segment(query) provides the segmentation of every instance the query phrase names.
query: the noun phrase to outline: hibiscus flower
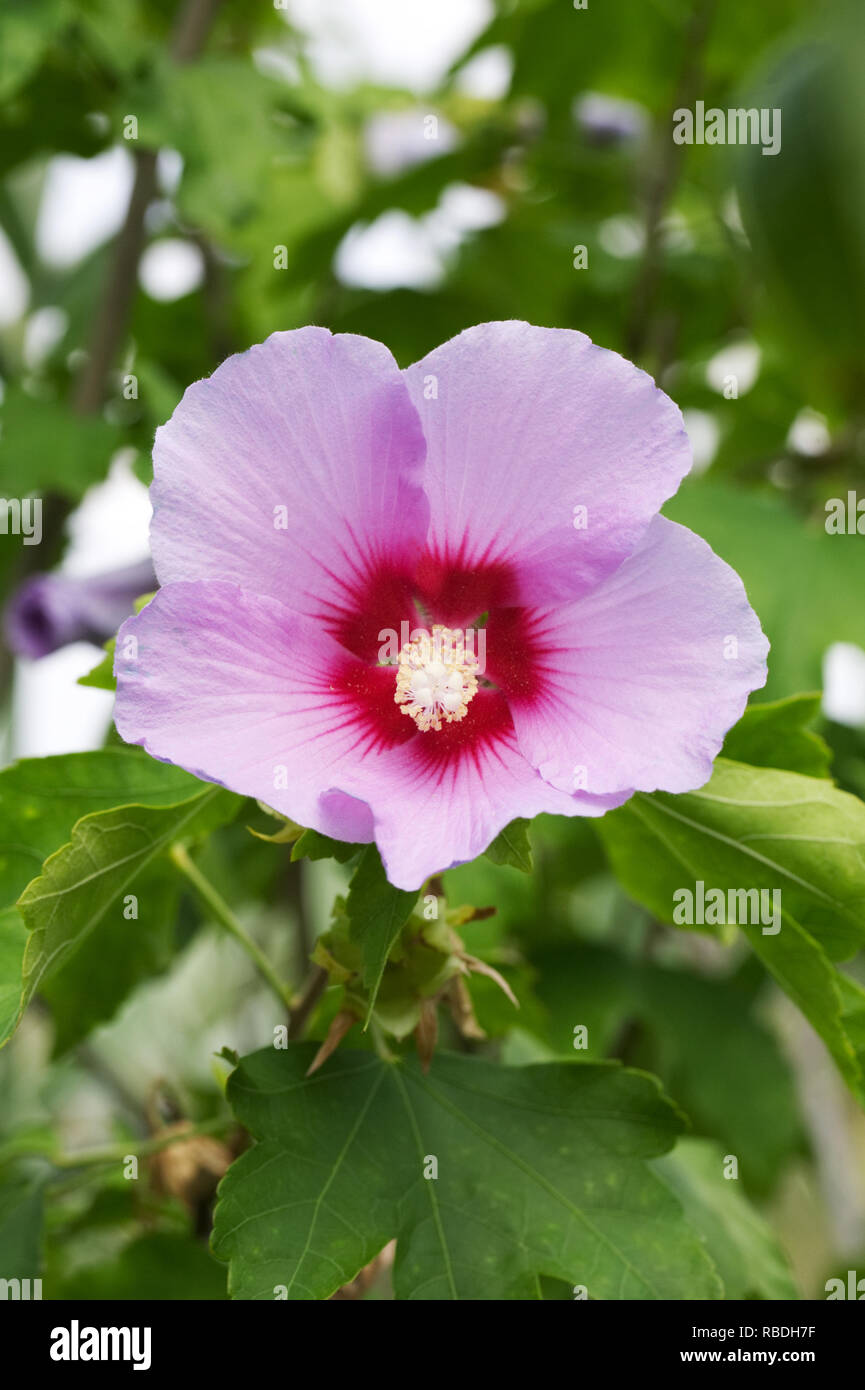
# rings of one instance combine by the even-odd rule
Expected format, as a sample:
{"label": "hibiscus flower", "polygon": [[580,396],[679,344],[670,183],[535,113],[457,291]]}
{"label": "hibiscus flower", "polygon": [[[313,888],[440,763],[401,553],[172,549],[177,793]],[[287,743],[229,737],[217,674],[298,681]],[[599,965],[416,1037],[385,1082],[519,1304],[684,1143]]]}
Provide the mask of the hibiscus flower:
{"label": "hibiscus flower", "polygon": [[336,839],[378,845],[390,882],[414,890],[431,874],[478,856],[509,821],[542,813],[600,816],[639,790],[687,791],[706,783],[726,731],[742,714],[749,691],[765,683],[767,643],[738,576],[699,537],[657,514],[691,464],[680,412],[644,372],[577,332],[503,321],[470,328],[403,372],[382,344],[313,327],[275,334],[190,387],[154,444],[152,549],[161,590],[118,636],[116,725],[123,738],[204,778],[263,801],[288,818]]}

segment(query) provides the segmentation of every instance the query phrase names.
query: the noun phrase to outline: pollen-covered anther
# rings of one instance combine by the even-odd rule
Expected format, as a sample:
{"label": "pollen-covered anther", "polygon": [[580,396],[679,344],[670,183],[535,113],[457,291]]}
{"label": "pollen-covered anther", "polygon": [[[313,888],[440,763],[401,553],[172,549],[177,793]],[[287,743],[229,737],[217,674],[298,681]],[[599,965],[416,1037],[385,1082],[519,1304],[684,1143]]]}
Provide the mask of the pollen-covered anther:
{"label": "pollen-covered anther", "polygon": [[470,643],[467,647],[464,631],[435,625],[430,632],[416,632],[400,652],[394,699],[415,722],[421,731],[440,730],[443,723],[462,721],[478,688],[478,661]]}

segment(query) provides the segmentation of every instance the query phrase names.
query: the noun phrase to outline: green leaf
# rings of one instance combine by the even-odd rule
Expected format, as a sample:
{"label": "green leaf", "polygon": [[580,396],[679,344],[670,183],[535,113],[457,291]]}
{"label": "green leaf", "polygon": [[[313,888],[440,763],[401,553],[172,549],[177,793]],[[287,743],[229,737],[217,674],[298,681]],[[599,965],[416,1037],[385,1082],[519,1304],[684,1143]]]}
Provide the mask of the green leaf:
{"label": "green leaf", "polygon": [[0,1184],[0,1254],[3,1268],[0,1278],[32,1279],[39,1276],[41,1263],[42,1224],[43,1216],[43,1191],[41,1183],[12,1168],[3,1174],[3,1180]]}
{"label": "green leaf", "polygon": [[776,1185],[792,1155],[803,1145],[802,1132],[792,1077],[775,1038],[752,1011],[748,996],[731,981],[699,978],[677,970],[648,967],[634,972],[634,1012],[645,1019],[652,1035],[651,1066],[659,1074],[668,1092],[685,1111],[697,1133],[716,1137],[724,1146],[724,1152],[738,1155],[742,1182],[752,1191],[766,1194]]}
{"label": "green leaf", "polygon": [[245,1059],[229,1080],[228,1095],[238,1118],[260,1141],[234,1164],[222,1183],[215,1217],[214,1254],[230,1261],[229,1290],[235,1298],[271,1299],[281,1284],[290,1300],[326,1299],[396,1237],[394,1286],[399,1299],[536,1299],[540,1275],[586,1285],[590,1297],[615,1299],[718,1298],[722,1291],[714,1269],[672,1195],[650,1172],[647,1161],[669,1150],[681,1128],[681,1119],[650,1077],[609,1064],[560,1064],[504,1068],[471,1058],[437,1054],[427,1077],[414,1060],[387,1063],[366,1053],[343,1052],[310,1080],[304,1075],[315,1049],[303,1043],[280,1053],[268,1048]]}
{"label": "green leaf", "polygon": [[684,26],[680,1],[646,7],[633,0],[621,0],[615,8],[588,4],[581,10],[557,0],[531,0],[527,3],[499,8],[490,26],[475,42],[470,51],[501,43],[513,44],[516,61],[511,90],[521,96],[530,95],[543,101],[553,112],[570,107],[574,92],[588,88],[627,92],[630,97],[651,106],[665,102],[663,75],[679,68]]}
{"label": "green leaf", "polygon": [[71,1272],[57,1284],[49,1285],[49,1294],[54,1300],[142,1300],[165,1301],[202,1300],[213,1301],[225,1299],[225,1271],[199,1242],[186,1235],[155,1231],[139,1236],[113,1258]]}
{"label": "green leaf", "polygon": [[116,911],[116,930],[137,930],[137,923],[124,920],[122,899],[141,872],[176,841],[207,832],[231,819],[241,803],[238,798],[220,788],[208,787],[172,806],[125,806],[87,816],[75,824],[70,842],[46,861],[42,875],[28,884],[17,905],[30,931],[24,957],[21,1009],[25,1007],[37,989],[56,973],[112,908]]}
{"label": "green leaf", "polygon": [[62,0],[5,0],[0,16],[0,99],[7,101],[37,67],[45,50],[52,41],[55,32],[67,17]]}
{"label": "green leaf", "polygon": [[[598,823],[615,872],[626,889],[664,920],[674,923],[674,893],[702,879],[706,889],[781,890],[783,910],[814,932],[832,959],[849,958],[865,941],[865,804],[825,780],[776,769],[755,768],[718,758],[711,781],[698,791],[676,796],[663,793],[639,794]],[[743,928],[751,944],[763,933],[760,924]]]}
{"label": "green leaf", "polygon": [[788,697],[777,701],[751,705],[742,718],[727,735],[722,752],[724,758],[754,766],[778,768],[826,779],[831,776],[832,751],[824,740],[807,727],[819,716],[821,701],[819,692]]}
{"label": "green leaf", "polygon": [[[572,941],[560,947],[542,947],[531,959],[537,975],[535,990],[547,1014],[542,1039],[560,1056],[578,1056],[580,1060],[601,1060],[610,1053],[629,1017],[633,1016],[634,965],[616,951]],[[585,1047],[576,1052],[574,1046],[575,1028],[579,1026],[585,1028]]]}
{"label": "green leaf", "polygon": [[54,1055],[62,1054],[86,1037],[96,1026],[110,1020],[139,983],[168,969],[174,956],[175,932],[182,886],[179,876],[170,874],[163,863],[158,861],[135,881],[135,904],[118,903],[115,912],[106,912],[60,971],[40,987],[40,994],[50,1007],[55,1030]]}
{"label": "green leaf", "polygon": [[280,845],[285,844],[294,845],[303,833],[302,828],[295,823],[286,819],[282,823],[277,831],[271,834],[267,834],[248,826],[249,833],[257,839],[267,843]]}
{"label": "green leaf", "polygon": [[[784,110],[783,149],[778,156],[764,159],[756,146],[745,145],[737,151],[738,187],[744,221],[761,274],[786,315],[786,324],[800,331],[805,346],[818,349],[802,356],[820,371],[827,359],[862,365],[861,323],[865,310],[865,186],[863,145],[865,48],[859,4],[842,2],[826,8],[832,18],[823,30],[790,47],[758,78],[759,106]],[[750,94],[737,104],[750,106]]]}
{"label": "green leaf", "polygon": [[578,1024],[586,1028],[584,1058],[606,1056],[628,1023],[639,1023],[630,1057],[657,1074],[669,1095],[684,1110],[697,1133],[716,1139],[739,1158],[741,1178],[751,1192],[770,1192],[783,1173],[786,1162],[802,1147],[802,1132],[791,1074],[776,1040],[755,1011],[753,999],[737,979],[708,979],[687,971],[633,960],[607,948],[574,945],[532,956],[537,975],[535,990],[546,1009],[546,1025],[539,1035],[561,1056],[574,1056],[574,1029]]}
{"label": "green leaf", "polygon": [[[24,760],[0,772],[0,901],[11,905],[0,911],[0,1046],[14,1030],[26,1001],[22,1001],[22,972],[27,933],[19,911],[12,903],[37,874],[46,858],[68,841],[75,823],[88,813],[128,803],[165,805],[182,799],[202,788],[202,783],[183,770],[155,761],[137,749],[119,748]],[[121,1000],[123,980],[129,978],[135,960],[152,959],[153,945],[140,945],[128,951],[127,931],[109,943],[113,922],[98,932],[80,961],[84,977],[91,965],[108,987],[105,991],[82,991],[78,1028],[104,1017],[113,993],[112,1011]],[[128,958],[121,965],[116,959],[119,944],[127,944]],[[106,975],[108,960],[115,960],[117,973]]]}
{"label": "green leaf", "polygon": [[842,1018],[846,1036],[854,1048],[861,1072],[865,1077],[865,987],[839,970],[835,982],[841,1003]]}
{"label": "green leaf", "polygon": [[0,911],[0,1043],[5,1042],[14,1030],[21,1013],[21,982],[24,953],[27,941],[27,931],[18,909],[13,906]]}
{"label": "green leaf", "polygon": [[84,675],[78,678],[77,684],[81,686],[114,691],[116,687],[116,679],[114,675],[114,655],[116,638],[112,637],[105,645],[105,654],[95,666]]}
{"label": "green leaf", "polygon": [[373,845],[367,847],[351,880],[346,905],[352,939],[360,945],[363,959],[362,982],[368,997],[367,1026],[371,1016],[388,956],[417,899],[417,892],[406,892],[396,888],[388,881],[377,848]]}
{"label": "green leaf", "polygon": [[845,1079],[860,1099],[864,1098],[862,1065],[847,1029],[858,1024],[857,1008],[833,961],[846,959],[862,945],[865,930],[865,805],[825,780],[780,770],[753,768],[719,759],[712,780],[701,790],[680,796],[638,794],[598,826],[616,873],[626,890],[663,920],[674,923],[674,894],[703,880],[705,890],[780,889],[783,898],[780,931],[764,935],[761,924],[742,927],[750,946],[824,1039]]}
{"label": "green leaf", "polygon": [[529,822],[519,818],[506,826],[486,849],[485,854],[496,865],[509,865],[529,874],[532,869],[532,853],[528,833]]}
{"label": "green leaf", "polygon": [[726,1300],[764,1299],[789,1301],[799,1296],[785,1259],[769,1226],[741,1193],[738,1180],[724,1177],[725,1156],[723,1150],[705,1141],[685,1138],[678,1143],[673,1153],[655,1161],[653,1168],[678,1196],[692,1225],[702,1236],[724,1284]]}
{"label": "green leaf", "polygon": [[12,903],[38,871],[46,858],[68,840],[75,822],[90,813],[125,804],[170,805],[202,790],[202,782],[181,769],[156,761],[137,749],[118,747],[83,753],[73,753],[39,759],[25,759],[0,772],[0,903]]}
{"label": "green leaf", "polygon": [[333,858],[343,864],[363,850],[364,846],[347,842],[334,840],[308,828],[302,832],[293,847],[291,854],[292,862],[304,858],[315,860]]}
{"label": "green leaf", "polygon": [[34,492],[54,492],[77,499],[91,484],[101,481],[107,473],[109,463],[121,440],[120,429],[100,418],[78,415],[57,400],[36,398],[11,385],[6,391],[0,411],[2,426],[2,448],[0,452],[0,490],[4,497],[22,497]]}
{"label": "green leaf", "polygon": [[182,153],[185,167],[178,198],[186,219],[232,245],[244,245],[243,237],[261,204],[268,206],[273,193],[271,185],[280,183],[281,164],[290,164],[296,123],[287,121],[279,108],[285,105],[289,88],[258,71],[253,63],[240,57],[203,55],[195,64],[154,67],[140,84],[125,92],[113,115],[118,132],[126,112],[134,109],[140,121],[140,139],[152,146],[168,144]]}
{"label": "green leaf", "polygon": [[799,1008],[824,1041],[846,1083],[865,1107],[865,992],[834,966],[819,942],[794,919],[785,915],[782,931],[775,937],[754,937],[751,941],[752,947],[779,984]]}

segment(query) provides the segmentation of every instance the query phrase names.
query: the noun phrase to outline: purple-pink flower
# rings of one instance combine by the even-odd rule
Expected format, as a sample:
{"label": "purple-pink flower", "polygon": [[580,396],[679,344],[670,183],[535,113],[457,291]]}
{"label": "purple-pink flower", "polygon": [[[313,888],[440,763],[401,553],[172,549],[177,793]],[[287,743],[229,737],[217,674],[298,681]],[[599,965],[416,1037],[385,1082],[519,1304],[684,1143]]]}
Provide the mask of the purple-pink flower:
{"label": "purple-pink flower", "polygon": [[94,575],[75,577],[55,572],[34,574],[14,591],[4,611],[4,633],[9,647],[18,655],[37,660],[73,642],[87,641],[100,646],[114,635],[119,625],[133,610],[135,599],[156,588],[156,579],[149,558],[136,564]]}
{"label": "purple-pink flower", "polygon": [[598,816],[640,790],[686,791],[706,783],[726,731],[742,713],[750,691],[765,683],[767,642],[738,577],[699,537],[657,514],[691,465],[680,412],[644,372],[577,332],[504,321],[472,327],[403,372],[382,344],[313,327],[274,335],[191,387],[155,442],[152,545],[161,590],[120,632],[117,646],[117,726],[124,739],[336,839],[377,843],[391,882],[414,890],[431,874],[479,855],[510,820],[543,812]]}

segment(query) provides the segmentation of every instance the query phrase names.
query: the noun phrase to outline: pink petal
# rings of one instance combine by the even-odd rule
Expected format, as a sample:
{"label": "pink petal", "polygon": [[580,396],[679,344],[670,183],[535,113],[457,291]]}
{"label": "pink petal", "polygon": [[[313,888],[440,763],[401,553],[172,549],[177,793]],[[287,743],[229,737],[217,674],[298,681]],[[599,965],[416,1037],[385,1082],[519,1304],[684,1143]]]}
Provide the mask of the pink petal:
{"label": "pink petal", "polygon": [[228,579],[336,626],[368,607],[367,588],[399,589],[398,609],[405,616],[404,586],[395,575],[413,569],[427,529],[428,506],[420,484],[425,447],[420,426],[396,363],[383,345],[353,334],[334,336],[321,327],[274,334],[265,342],[226,360],[209,378],[191,385],[168,423],[157,431],[154,453],[152,548],[160,583],[200,579]]}
{"label": "pink petal", "polygon": [[142,745],[155,758],[181,766],[204,779],[257,798],[295,820],[334,837],[364,842],[373,838],[370,811],[344,795],[337,783],[340,774],[359,760],[357,732],[346,718],[346,696],[333,688],[334,676],[359,663],[317,624],[267,596],[253,595],[230,583],[202,581],[166,585],[142,611],[122,625],[116,642],[115,669],[117,677],[115,724],[125,741]]}
{"label": "pink petal", "polygon": [[[489,674],[507,692],[520,749],[554,786],[606,793],[629,789],[683,792],[705,784],[726,732],[742,715],[750,691],[765,685],[768,644],[738,576],[700,537],[660,516],[652,524],[641,547],[612,576],[583,598],[557,609],[528,611],[506,623],[500,643],[492,619],[487,640]],[[503,652],[504,662],[496,667],[495,651]]]}
{"label": "pink petal", "polygon": [[461,571],[480,569],[493,578],[493,602],[556,603],[576,597],[610,574],[635,547],[663,502],[673,494],[692,461],[679,410],[638,368],[577,332],[511,321],[477,325],[436,349],[404,373],[427,440],[425,487],[431,506],[430,546],[436,560]]}
{"label": "pink petal", "polygon": [[444,726],[437,732],[420,733],[391,753],[376,780],[378,785],[364,793],[370,801],[375,819],[375,837],[391,882],[408,890],[419,886],[432,873],[476,858],[511,820],[546,812],[570,816],[599,816],[623,802],[627,795],[601,796],[573,795],[550,786],[531,766],[518,747],[506,701],[498,692],[479,690],[464,721]]}
{"label": "pink petal", "polygon": [[202,582],[166,585],[140,614],[124,623],[117,640],[117,727],[124,740],[142,745],[154,756],[263,801],[290,818],[341,840],[378,841],[391,882],[408,889],[418,888],[428,875],[477,856],[510,820],[542,811],[596,816],[625,798],[574,796],[548,785],[518,750],[505,699],[495,691],[479,691],[465,720],[422,734],[394,703],[394,668],[371,668],[341,647],[317,624],[290,611],[272,598],[250,594],[228,583]]}

